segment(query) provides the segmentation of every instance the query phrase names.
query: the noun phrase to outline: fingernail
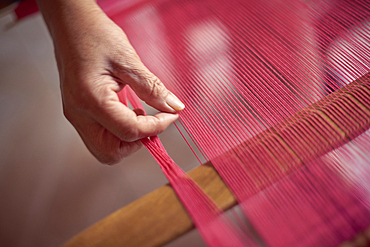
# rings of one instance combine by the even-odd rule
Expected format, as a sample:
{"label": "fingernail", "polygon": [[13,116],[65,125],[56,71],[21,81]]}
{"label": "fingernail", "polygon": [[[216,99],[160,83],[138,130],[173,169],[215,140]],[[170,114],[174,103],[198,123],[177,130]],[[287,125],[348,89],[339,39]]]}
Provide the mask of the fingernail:
{"label": "fingernail", "polygon": [[185,106],[176,96],[171,93],[169,93],[166,99],[166,102],[168,106],[169,106],[176,111],[180,111],[184,109],[185,107]]}

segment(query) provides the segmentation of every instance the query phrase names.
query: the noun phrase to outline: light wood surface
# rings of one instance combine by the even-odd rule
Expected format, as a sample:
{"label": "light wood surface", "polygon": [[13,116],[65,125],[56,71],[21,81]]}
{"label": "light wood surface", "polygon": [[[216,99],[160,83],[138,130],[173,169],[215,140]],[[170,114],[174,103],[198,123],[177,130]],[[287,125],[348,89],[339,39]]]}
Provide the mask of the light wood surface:
{"label": "light wood surface", "polygon": [[[280,162],[274,152],[280,152],[284,149],[292,158],[289,164],[281,164],[287,171],[306,162],[316,154],[323,154],[354,138],[370,127],[370,102],[362,100],[370,95],[370,73],[369,73],[339,91],[335,92],[302,111],[242,144],[252,151],[254,145],[264,145],[267,149],[272,142],[281,146],[281,150],[271,150],[270,155]],[[64,247],[85,246],[161,246],[180,236],[193,228],[192,222],[170,186],[167,185],[159,188],[116,212],[82,232],[67,243]],[[290,146],[284,137],[284,130],[297,131],[297,126],[312,124],[313,120],[329,129],[335,137],[323,145],[310,146],[312,157],[298,154],[294,147]],[[192,170],[188,173],[200,186],[225,211],[235,205],[236,201],[211,164],[209,162]],[[363,117],[356,120],[356,124],[350,129],[344,129],[341,125],[341,121],[333,115],[329,109],[342,109],[351,119],[351,114],[355,112],[361,112]],[[310,133],[300,132],[301,140],[309,138]],[[318,135],[322,140],[326,137]]]}

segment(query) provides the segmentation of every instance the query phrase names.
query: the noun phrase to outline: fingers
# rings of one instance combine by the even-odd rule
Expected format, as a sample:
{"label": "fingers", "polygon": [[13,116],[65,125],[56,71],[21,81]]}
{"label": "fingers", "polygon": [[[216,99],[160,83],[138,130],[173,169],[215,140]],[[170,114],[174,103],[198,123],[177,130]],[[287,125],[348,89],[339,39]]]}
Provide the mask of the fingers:
{"label": "fingers", "polygon": [[121,59],[121,63],[118,67],[120,68],[119,75],[120,79],[131,87],[139,97],[149,105],[161,111],[166,112],[174,113],[183,110],[185,106],[174,94],[170,92],[158,78],[146,68],[132,48],[132,52],[129,54],[130,58]]}
{"label": "fingers", "polygon": [[178,114],[159,113],[154,116],[138,116],[137,119],[138,137],[135,137],[133,140],[137,139],[135,138],[141,139],[141,138],[153,136],[157,135],[165,130],[170,124],[178,119]]}
{"label": "fingers", "polygon": [[89,151],[102,163],[111,165],[117,163],[123,158],[128,156],[135,152],[143,146],[140,141],[129,142],[125,142],[120,139],[105,128],[92,119],[84,116],[75,126],[79,134]]}
{"label": "fingers", "polygon": [[[73,118],[69,118],[77,130],[82,139],[89,150],[101,163],[112,164],[119,162],[122,158],[126,157],[140,149],[142,145],[140,139],[147,137],[156,135],[162,132],[174,121],[178,118],[178,114],[160,113],[154,116],[135,115],[144,113],[141,109],[135,109],[135,113],[120,102],[112,103],[112,108],[109,107],[101,111],[96,111],[95,119],[86,116],[82,116],[78,113],[77,121],[73,121]],[[117,111],[112,111],[113,107],[117,107]]]}
{"label": "fingers", "polygon": [[123,104],[118,101],[118,97],[114,91],[112,90],[109,97],[102,95],[97,95],[97,100],[102,100],[107,102],[98,103],[95,107],[91,108],[91,116],[99,123],[123,141],[128,142],[132,142],[147,137],[156,135],[164,131],[170,124],[178,119],[178,114],[166,113],[159,113],[154,116],[141,116],[141,114],[136,108],[135,112],[131,110]]}
{"label": "fingers", "polygon": [[[93,18],[74,25],[72,29],[63,30],[62,34],[66,34],[69,38],[64,42],[56,43],[56,52],[60,74],[63,104],[67,119],[75,126],[89,150],[103,163],[114,163],[138,149],[140,145],[139,139],[159,134],[178,118],[176,112],[181,110],[185,107],[173,94],[169,92],[159,79],[150,72],[142,63],[121,29],[104,15],[98,15],[95,20],[95,12]],[[138,110],[132,111],[118,100],[117,92],[127,83],[137,94],[143,100],[148,104],[165,113],[160,113],[154,116],[142,116]]]}
{"label": "fingers", "polygon": [[149,105],[161,111],[174,113],[183,110],[185,106],[177,97],[166,88],[162,82],[145,67],[144,68],[144,64],[140,70],[136,70],[137,75],[134,80],[127,82],[130,86],[140,98],[146,102]]}
{"label": "fingers", "polygon": [[72,123],[79,133],[85,144],[92,154],[102,163],[113,164],[125,157],[138,150],[141,146],[140,139],[151,136],[155,136],[162,132],[173,122],[177,120],[179,114],[167,113],[159,113],[154,116],[143,116],[143,111],[139,109],[131,110],[126,106],[120,102],[114,86],[110,86],[109,80],[104,80],[106,83],[96,83],[90,90],[91,93],[86,93],[83,97],[79,97],[79,100],[72,100],[67,97],[63,98],[69,103],[64,103],[64,113],[68,120]]}

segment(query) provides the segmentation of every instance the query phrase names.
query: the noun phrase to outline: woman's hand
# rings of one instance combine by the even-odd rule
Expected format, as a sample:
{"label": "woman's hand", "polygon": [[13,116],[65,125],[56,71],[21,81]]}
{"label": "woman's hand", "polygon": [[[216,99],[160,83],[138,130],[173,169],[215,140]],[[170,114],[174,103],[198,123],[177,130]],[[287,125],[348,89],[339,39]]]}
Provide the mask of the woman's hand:
{"label": "woman's hand", "polygon": [[[59,70],[64,113],[66,117],[73,125],[92,154],[102,163],[112,164],[138,150],[141,146],[139,139],[159,134],[178,118],[176,112],[182,110],[184,106],[142,63],[122,30],[106,16],[94,1],[56,0],[39,0],[39,5],[54,41],[55,53]],[[139,116],[119,101],[117,94],[125,85],[129,85],[141,99],[161,112],[154,116]]]}

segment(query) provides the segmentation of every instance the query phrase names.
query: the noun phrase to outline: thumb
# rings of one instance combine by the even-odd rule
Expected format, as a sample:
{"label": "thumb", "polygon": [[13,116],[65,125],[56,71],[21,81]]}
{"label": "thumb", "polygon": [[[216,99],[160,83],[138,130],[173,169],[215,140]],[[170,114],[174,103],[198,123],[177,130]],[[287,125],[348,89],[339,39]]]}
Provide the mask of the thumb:
{"label": "thumb", "polygon": [[173,93],[168,90],[160,80],[160,79],[148,70],[137,56],[137,61],[131,64],[130,69],[125,69],[120,76],[124,83],[128,84],[138,96],[138,97],[144,101],[149,105],[161,111],[165,112],[174,113],[183,110],[185,106]]}

